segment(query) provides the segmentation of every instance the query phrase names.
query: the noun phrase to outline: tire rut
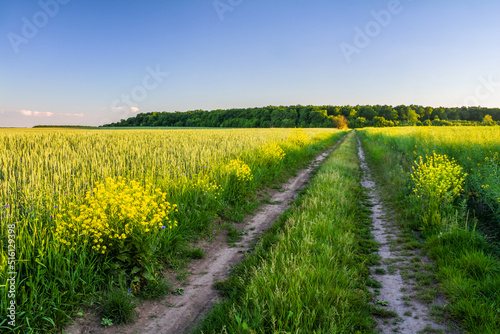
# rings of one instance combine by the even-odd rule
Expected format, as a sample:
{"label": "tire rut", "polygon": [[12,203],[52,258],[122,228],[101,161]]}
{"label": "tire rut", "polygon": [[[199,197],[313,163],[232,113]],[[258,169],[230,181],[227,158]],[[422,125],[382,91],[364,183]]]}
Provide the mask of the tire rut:
{"label": "tire rut", "polygon": [[[372,213],[373,229],[372,233],[375,239],[380,245],[378,252],[381,260],[381,265],[371,268],[372,278],[381,283],[382,288],[372,290],[377,297],[373,305],[393,312],[397,315],[391,318],[375,318],[378,324],[377,330],[382,333],[406,333],[431,332],[436,333],[440,331],[451,333],[446,327],[438,323],[429,315],[431,310],[429,306],[419,301],[413,294],[417,293],[415,286],[414,273],[417,269],[425,273],[425,267],[429,262],[420,253],[419,249],[397,249],[394,242],[398,238],[400,231],[396,225],[387,214],[387,210],[382,203],[377,191],[377,186],[371,175],[370,168],[366,162],[364,152],[358,137],[358,155],[363,175],[361,183],[368,195]],[[437,304],[445,304],[442,299],[437,299]]]}

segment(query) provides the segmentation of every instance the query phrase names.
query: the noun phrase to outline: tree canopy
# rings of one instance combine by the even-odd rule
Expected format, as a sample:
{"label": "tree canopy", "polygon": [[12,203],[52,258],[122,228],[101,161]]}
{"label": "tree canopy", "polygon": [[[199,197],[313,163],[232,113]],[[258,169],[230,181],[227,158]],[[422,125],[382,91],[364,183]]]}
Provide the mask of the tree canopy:
{"label": "tree canopy", "polygon": [[196,110],[184,112],[153,112],[141,113],[133,117],[114,123],[104,125],[104,127],[226,127],[230,128],[303,127],[345,127],[346,123],[351,128],[357,128],[369,126],[385,127],[390,126],[419,125],[486,125],[492,125],[500,123],[500,108],[469,107],[437,108],[414,105],[407,106],[403,105],[393,106],[388,105],[326,106],[310,106],[295,105],[293,106],[270,106],[264,107],[208,110]]}

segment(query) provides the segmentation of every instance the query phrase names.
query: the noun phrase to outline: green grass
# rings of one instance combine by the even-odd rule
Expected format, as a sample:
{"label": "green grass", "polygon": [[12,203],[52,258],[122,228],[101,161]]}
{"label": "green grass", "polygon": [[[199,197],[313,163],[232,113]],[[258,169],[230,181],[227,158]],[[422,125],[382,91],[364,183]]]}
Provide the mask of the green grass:
{"label": "green grass", "polygon": [[[111,320],[113,324],[124,324],[129,323],[134,321],[136,317],[136,314],[134,310],[137,306],[135,301],[132,296],[132,294],[122,289],[113,289],[106,294],[102,304],[102,315],[103,319],[107,319]],[[104,323],[112,324],[112,323],[104,321]]]}
{"label": "green grass", "polygon": [[193,259],[202,259],[205,257],[205,253],[204,250],[198,247],[196,247],[194,248],[188,249],[186,250],[184,255],[188,258]]}
{"label": "green grass", "polygon": [[370,262],[368,219],[358,219],[367,215],[362,205],[363,195],[360,184],[360,176],[355,139],[352,133],[339,148],[328,158],[297,203],[282,216],[256,245],[255,252],[234,269],[229,279],[224,282],[217,282],[216,286],[226,299],[218,303],[195,332],[200,333],[290,333],[361,333],[371,332],[374,326],[369,305],[372,297],[367,288],[369,272],[366,264]]}
{"label": "green grass", "polygon": [[[444,154],[455,159],[468,175],[465,184],[468,209],[474,211],[476,215],[482,217],[480,224],[481,228],[486,231],[490,237],[500,244],[500,179],[500,127],[468,127],[464,128],[440,127],[423,127],[379,128],[364,129],[359,132],[369,137],[371,141],[376,141],[392,148],[400,153],[402,158],[410,162],[420,156],[424,157],[433,153]],[[371,155],[374,162],[378,163],[384,148],[372,147]]]}
{"label": "green grass", "polygon": [[[435,266],[425,265],[426,270],[431,270],[431,274],[417,272],[413,274],[420,288],[415,297],[429,303],[433,302],[440,291],[447,297],[446,316],[458,321],[465,332],[476,333],[500,333],[500,260],[497,247],[488,241],[489,238],[477,230],[473,220],[467,216],[464,206],[454,206],[454,216],[443,216],[444,222],[441,228],[427,229],[421,232],[423,212],[420,200],[412,192],[410,173],[413,158],[412,154],[403,154],[388,146],[369,139],[364,129],[359,134],[368,159],[382,188],[383,201],[398,213],[396,218],[406,237],[414,239],[405,243],[403,248],[414,249],[419,243],[426,254],[435,261]],[[439,283],[440,290],[433,286],[436,279]],[[413,261],[416,265],[420,259],[414,257]]]}

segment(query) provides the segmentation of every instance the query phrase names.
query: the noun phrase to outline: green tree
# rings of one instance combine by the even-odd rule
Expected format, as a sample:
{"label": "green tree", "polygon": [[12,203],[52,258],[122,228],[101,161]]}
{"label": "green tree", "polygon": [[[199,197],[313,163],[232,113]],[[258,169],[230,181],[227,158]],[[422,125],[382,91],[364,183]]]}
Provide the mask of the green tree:
{"label": "green tree", "polygon": [[490,126],[495,125],[496,125],[496,123],[492,118],[492,116],[487,114],[488,115],[485,115],[483,119],[482,124]]}
{"label": "green tree", "polygon": [[408,123],[415,124],[419,121],[419,116],[416,112],[416,111],[411,108],[408,108],[407,113],[407,119]]}

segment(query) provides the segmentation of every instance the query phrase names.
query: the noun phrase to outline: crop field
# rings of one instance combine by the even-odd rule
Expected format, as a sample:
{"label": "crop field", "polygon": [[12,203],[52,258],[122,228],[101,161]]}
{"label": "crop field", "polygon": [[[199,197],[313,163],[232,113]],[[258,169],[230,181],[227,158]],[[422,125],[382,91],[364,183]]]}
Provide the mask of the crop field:
{"label": "crop field", "polygon": [[465,185],[466,195],[476,203],[485,204],[489,209],[493,219],[496,223],[500,223],[500,129],[496,127],[466,127],[462,128],[450,127],[404,127],[400,128],[375,128],[363,131],[370,140],[375,140],[400,152],[409,158],[414,158],[430,156],[434,153],[445,155],[456,160],[457,164],[461,166],[467,175]]}
{"label": "crop field", "polygon": [[[282,179],[285,174],[302,166],[322,148],[340,138],[343,133],[333,129],[169,130],[92,130],[2,129],[0,133],[0,216],[2,220],[0,246],[1,313],[8,314],[9,300],[15,297],[17,330],[41,332],[60,327],[83,299],[100,292],[105,286],[118,285],[138,296],[153,296],[166,284],[159,277],[161,266],[193,236],[202,233],[216,216],[241,217],[245,211],[246,198],[254,191]],[[9,318],[2,318],[0,328],[8,328]]]}
{"label": "crop field", "polygon": [[[206,316],[192,326],[193,333],[243,333],[308,332],[342,333],[403,332],[415,324],[433,333],[445,329],[452,332],[495,333],[500,329],[500,143],[499,127],[405,127],[397,128],[368,128],[348,132],[330,129],[152,129],[148,130],[30,129],[0,129],[0,273],[1,313],[9,315],[14,306],[17,333],[61,332],[76,317],[92,322],[97,332],[121,323],[126,334],[141,322],[136,319],[137,301],[156,300],[171,306],[170,299],[191,289],[181,266],[196,259],[204,261],[214,254],[198,247],[197,241],[206,241],[224,229],[228,237],[212,248],[226,247],[244,255],[223,280],[212,283],[221,298]],[[261,195],[271,189],[285,193],[284,182],[327,148],[332,148],[319,170],[308,169],[314,177],[290,207],[247,249],[233,241],[251,231],[246,223],[237,227],[259,204],[284,205]],[[387,242],[375,241],[375,219],[383,219],[391,235]],[[397,300],[381,299],[387,289],[400,294]],[[156,314],[145,318],[152,324],[143,333],[154,333]],[[12,329],[8,317],[0,319],[0,330]],[[392,255],[381,260],[379,253],[384,246]],[[373,192],[366,188],[368,178],[373,176]],[[401,283],[383,285],[398,276]],[[94,312],[96,318],[84,318],[84,312]],[[384,205],[375,210],[373,198]],[[178,289],[168,280],[176,280]]]}

